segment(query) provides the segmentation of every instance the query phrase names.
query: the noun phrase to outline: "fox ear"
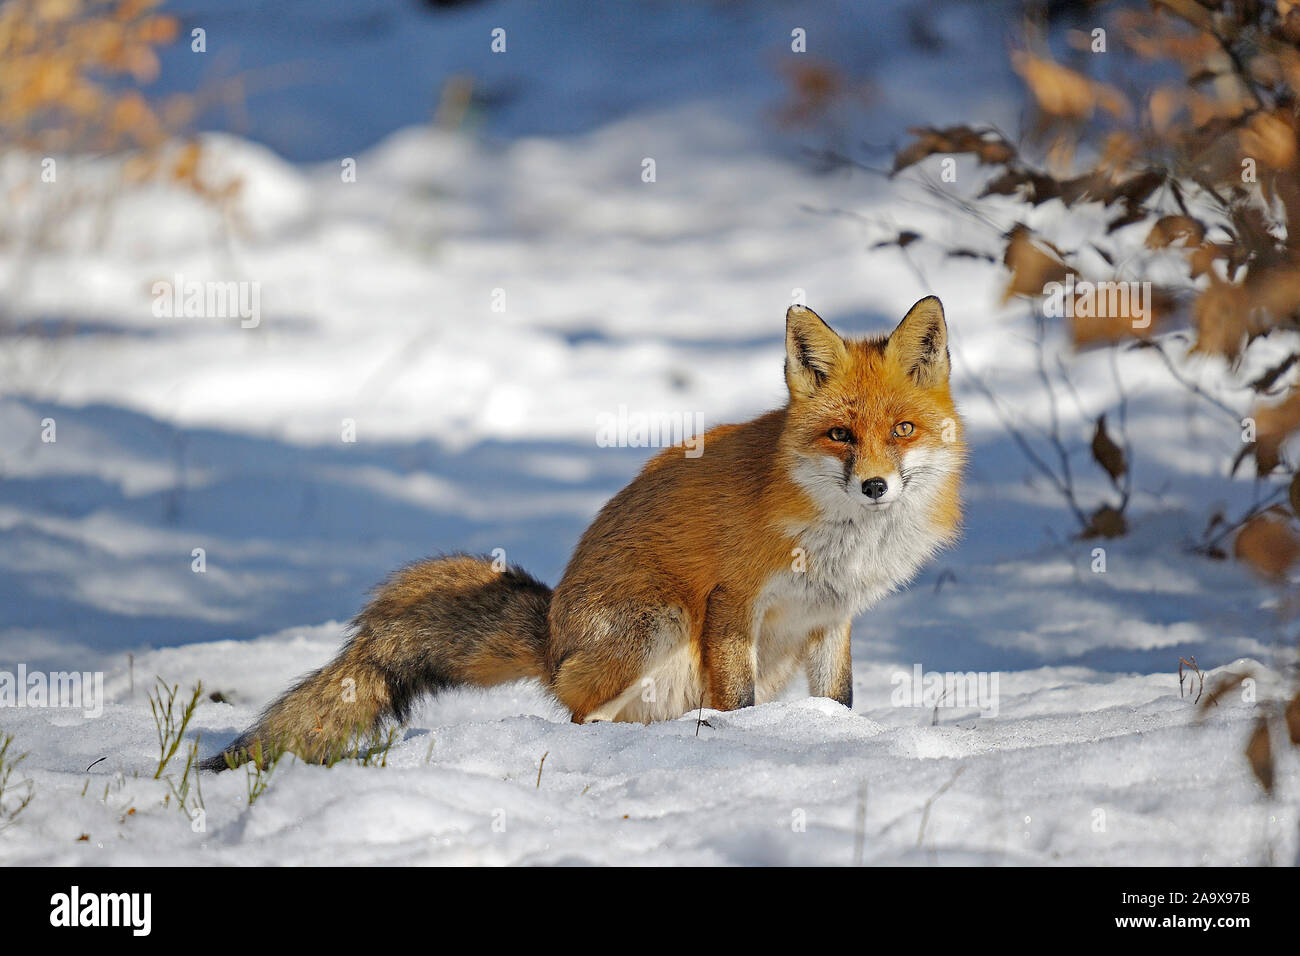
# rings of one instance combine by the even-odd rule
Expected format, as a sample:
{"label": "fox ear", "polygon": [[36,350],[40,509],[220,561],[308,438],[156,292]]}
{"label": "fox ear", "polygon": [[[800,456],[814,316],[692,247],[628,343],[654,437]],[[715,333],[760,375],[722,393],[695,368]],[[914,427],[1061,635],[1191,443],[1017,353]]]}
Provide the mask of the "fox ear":
{"label": "fox ear", "polygon": [[801,305],[794,305],[788,309],[786,317],[786,351],[785,376],[792,397],[805,398],[811,396],[832,374],[847,353],[844,342],[815,312]]}
{"label": "fox ear", "polygon": [[915,303],[887,340],[885,353],[887,358],[903,368],[917,386],[932,387],[946,383],[951,373],[946,324],[942,304],[936,296],[928,296]]}

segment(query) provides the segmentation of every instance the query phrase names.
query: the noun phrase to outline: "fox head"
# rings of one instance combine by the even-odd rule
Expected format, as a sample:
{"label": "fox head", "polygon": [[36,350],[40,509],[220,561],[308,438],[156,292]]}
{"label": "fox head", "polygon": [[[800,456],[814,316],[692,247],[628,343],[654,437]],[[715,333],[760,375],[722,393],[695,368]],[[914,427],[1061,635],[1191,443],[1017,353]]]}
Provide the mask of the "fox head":
{"label": "fox head", "polygon": [[811,310],[797,304],[787,311],[785,375],[790,394],[783,443],[793,460],[793,476],[818,505],[848,517],[879,512],[905,501],[922,502],[929,508],[949,508],[955,525],[957,487],[965,457],[961,425],[949,389],[950,365],[945,317],[939,298],[931,296],[916,302],[889,336],[845,341]]}

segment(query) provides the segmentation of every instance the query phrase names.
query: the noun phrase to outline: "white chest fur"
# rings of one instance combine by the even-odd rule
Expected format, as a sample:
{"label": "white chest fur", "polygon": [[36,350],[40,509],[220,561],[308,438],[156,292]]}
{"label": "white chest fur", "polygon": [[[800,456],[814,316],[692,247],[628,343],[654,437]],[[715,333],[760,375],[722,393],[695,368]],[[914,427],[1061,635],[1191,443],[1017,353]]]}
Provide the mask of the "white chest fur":
{"label": "white chest fur", "polygon": [[839,628],[892,591],[907,583],[939,548],[943,539],[932,523],[929,496],[918,494],[898,501],[876,513],[860,507],[825,509],[819,521],[790,530],[798,544],[789,566],[768,580],[756,608],[758,699],[772,697],[787,682],[811,634]]}

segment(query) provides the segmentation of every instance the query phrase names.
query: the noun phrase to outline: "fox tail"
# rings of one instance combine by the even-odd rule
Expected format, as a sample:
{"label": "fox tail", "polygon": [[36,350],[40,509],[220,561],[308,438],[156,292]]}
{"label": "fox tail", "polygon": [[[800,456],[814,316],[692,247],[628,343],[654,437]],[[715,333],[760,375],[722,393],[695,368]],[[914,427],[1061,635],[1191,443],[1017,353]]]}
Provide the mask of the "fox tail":
{"label": "fox tail", "polygon": [[454,686],[490,686],[525,678],[547,679],[546,650],[551,589],[515,566],[498,571],[489,559],[454,554],[413,564],[392,574],[352,624],[353,634],[333,661],[303,678],[264,711],[257,723],[219,753],[200,763],[201,769],[219,771],[253,760],[263,765],[287,750],[312,763],[332,763],[358,746],[361,739],[377,732],[386,720],[404,721],[418,697]]}

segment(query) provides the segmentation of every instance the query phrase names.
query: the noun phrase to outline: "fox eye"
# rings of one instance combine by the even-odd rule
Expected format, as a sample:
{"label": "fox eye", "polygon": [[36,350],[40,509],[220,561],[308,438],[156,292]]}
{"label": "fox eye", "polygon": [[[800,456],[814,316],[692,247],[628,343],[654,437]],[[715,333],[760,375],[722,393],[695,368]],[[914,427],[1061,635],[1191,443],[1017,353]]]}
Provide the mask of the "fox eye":
{"label": "fox eye", "polygon": [[849,430],[843,427],[836,426],[830,429],[827,436],[833,441],[838,442],[848,442],[852,440],[852,435]]}
{"label": "fox eye", "polygon": [[904,421],[895,425],[892,433],[894,437],[907,437],[913,434],[914,430],[913,423]]}

